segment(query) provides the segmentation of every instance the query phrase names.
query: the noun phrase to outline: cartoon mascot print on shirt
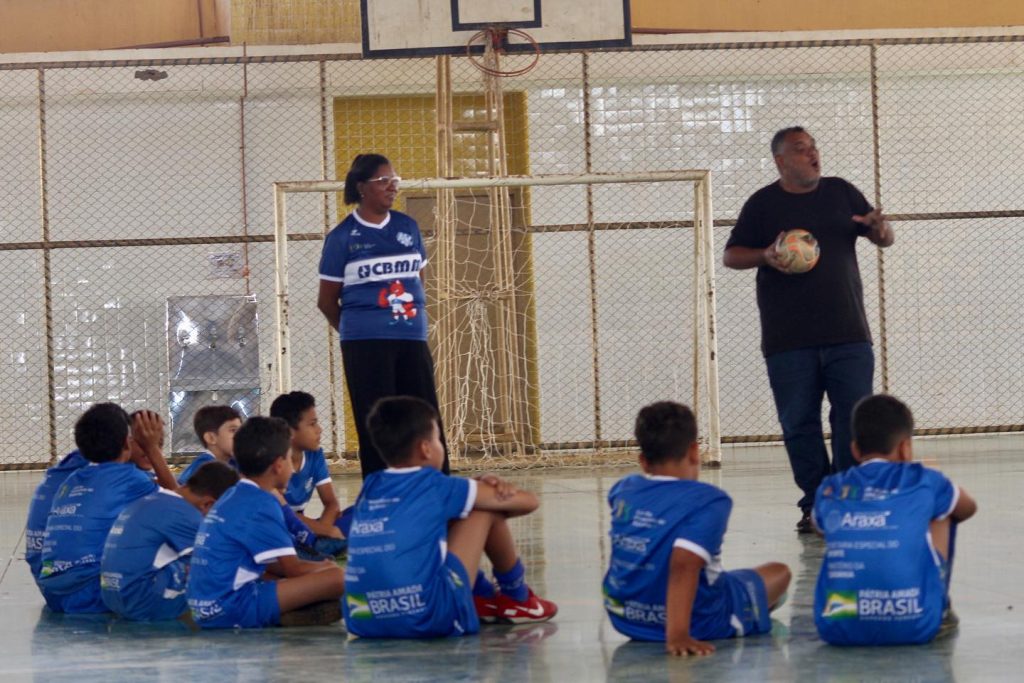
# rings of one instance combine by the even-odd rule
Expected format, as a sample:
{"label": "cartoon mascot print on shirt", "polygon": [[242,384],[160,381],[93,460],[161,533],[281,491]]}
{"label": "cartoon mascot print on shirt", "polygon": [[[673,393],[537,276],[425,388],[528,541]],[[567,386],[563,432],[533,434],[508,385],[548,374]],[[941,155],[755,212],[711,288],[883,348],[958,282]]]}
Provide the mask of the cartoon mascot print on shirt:
{"label": "cartoon mascot print on shirt", "polygon": [[400,319],[410,323],[417,314],[417,310],[413,303],[413,295],[406,291],[401,281],[395,280],[387,287],[380,290],[378,301],[380,308],[390,308],[392,317],[391,325],[397,324]]}

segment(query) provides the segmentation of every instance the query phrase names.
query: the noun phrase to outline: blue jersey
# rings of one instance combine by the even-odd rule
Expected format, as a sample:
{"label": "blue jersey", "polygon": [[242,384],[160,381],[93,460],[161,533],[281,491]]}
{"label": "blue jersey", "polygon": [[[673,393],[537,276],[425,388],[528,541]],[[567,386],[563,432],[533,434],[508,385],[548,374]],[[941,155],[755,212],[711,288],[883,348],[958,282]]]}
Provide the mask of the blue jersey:
{"label": "blue jersey", "polygon": [[127,607],[127,612],[133,612],[132,607],[137,607],[139,612],[123,614],[134,619],[150,619],[144,608],[156,597],[167,598],[163,589],[160,596],[150,596],[147,589],[151,589],[155,575],[170,564],[191,554],[202,516],[198,509],[174,492],[160,489],[125,507],[114,523],[106,540],[101,563],[101,586],[105,604]]}
{"label": "blue jersey", "polygon": [[187,590],[188,604],[196,621],[200,622],[236,612],[241,607],[233,603],[234,594],[251,582],[259,580],[267,565],[284,556],[296,554],[292,537],[285,526],[281,506],[275,497],[247,479],[243,480],[224,493],[207,514],[197,533]]}
{"label": "blue jersey", "polygon": [[[297,543],[303,545],[311,545],[315,542],[316,536],[309,527],[288,510],[284,510],[284,517],[286,525]],[[184,486],[200,467],[208,463],[218,461],[210,452],[201,452],[192,462],[178,477],[178,485]],[[232,456],[227,464],[237,471],[237,462]],[[323,461],[322,450],[317,451]],[[326,463],[323,468],[326,470]]]}
{"label": "blue jersey", "polygon": [[427,341],[427,326],[424,291],[419,272],[426,266],[427,258],[418,225],[411,217],[393,210],[380,225],[365,222],[355,211],[347,217],[326,236],[318,274],[322,280],[342,283],[339,333],[342,340],[393,339]]}
{"label": "blue jersey", "polygon": [[312,451],[304,451],[301,465],[292,475],[284,492],[284,497],[293,510],[300,513],[304,510],[311,498],[314,490],[322,484],[331,484],[331,479],[322,449]]}
{"label": "blue jersey", "polygon": [[178,486],[184,486],[200,467],[207,463],[216,461],[215,456],[208,452],[200,452],[193,460],[178,476],[177,480]]}
{"label": "blue jersey", "polygon": [[101,554],[108,534],[116,518],[127,505],[159,489],[155,483],[132,463],[107,462],[83,467],[72,473],[60,487],[54,499],[47,522],[42,552],[42,565],[38,581],[40,587],[55,594],[64,595],[88,588],[95,583],[98,592]]}
{"label": "blue jersey", "polygon": [[[476,481],[448,476],[432,468],[401,468],[375,472],[366,478],[356,503],[348,543],[348,563],[345,574],[346,592],[343,607],[347,627],[350,633],[366,637],[433,637],[458,634],[459,626],[453,629],[451,595],[448,588],[447,535],[449,520],[467,517],[476,499]],[[477,623],[460,625],[464,632],[473,632],[480,627]]]}
{"label": "blue jersey", "polygon": [[50,512],[53,499],[61,485],[72,472],[90,463],[76,450],[68,454],[56,465],[47,469],[42,482],[38,485],[30,503],[26,525],[26,534],[25,557],[34,578],[38,578],[41,565],[42,550],[47,518]]}
{"label": "blue jersey", "polygon": [[766,623],[768,615],[757,613],[766,607],[750,601],[744,583],[721,567],[721,547],[732,505],[731,499],[724,491],[706,483],[669,477],[632,474],[617,482],[610,491],[608,501],[611,508],[611,560],[603,585],[606,609],[616,630],[634,639],[665,641],[667,582],[673,548],[681,548],[697,555],[706,563],[701,571],[692,609],[690,635],[698,639],[713,639],[744,635],[744,624]]}
{"label": "blue jersey", "polygon": [[907,644],[928,642],[938,631],[946,599],[945,562],[932,546],[929,528],[931,521],[945,519],[955,507],[960,492],[943,474],[915,463],[899,463],[876,459],[825,479],[817,491],[813,514],[816,525],[825,533],[826,553],[818,578],[815,595],[815,620],[820,636],[829,643],[852,645]]}

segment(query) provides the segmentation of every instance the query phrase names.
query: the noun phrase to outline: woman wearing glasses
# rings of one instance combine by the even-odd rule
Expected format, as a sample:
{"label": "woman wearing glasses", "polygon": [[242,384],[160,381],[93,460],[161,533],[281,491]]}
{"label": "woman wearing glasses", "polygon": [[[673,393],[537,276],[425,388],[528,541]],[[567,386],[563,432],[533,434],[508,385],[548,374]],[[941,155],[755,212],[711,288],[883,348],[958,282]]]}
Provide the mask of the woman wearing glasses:
{"label": "woman wearing glasses", "polygon": [[[388,159],[378,154],[358,154],[345,178],[344,200],[347,205],[356,204],[356,209],[327,235],[320,262],[318,307],[331,325],[339,331],[346,383],[359,439],[359,455],[363,477],[387,467],[370,440],[365,423],[369,411],[379,398],[401,394],[418,397],[438,408],[431,353],[428,346],[425,295],[420,274],[428,259],[417,223],[407,215],[390,209],[397,195],[399,182]],[[448,472],[447,447],[443,471]]]}

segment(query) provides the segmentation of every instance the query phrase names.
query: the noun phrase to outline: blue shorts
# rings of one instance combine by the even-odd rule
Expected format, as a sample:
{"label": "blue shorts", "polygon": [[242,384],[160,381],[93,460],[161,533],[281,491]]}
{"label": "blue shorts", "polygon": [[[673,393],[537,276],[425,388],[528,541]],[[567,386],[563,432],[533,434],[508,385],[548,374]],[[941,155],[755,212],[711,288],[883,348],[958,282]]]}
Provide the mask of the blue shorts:
{"label": "blue shorts", "polygon": [[122,587],[118,590],[102,589],[102,599],[108,609],[128,619],[139,621],[159,621],[175,619],[188,611],[186,596],[185,592],[188,572],[188,559],[183,558],[169,564],[151,576]]}
{"label": "blue shorts", "polygon": [[[448,553],[441,571],[445,573],[446,580],[441,584],[446,587],[447,601],[450,611],[451,629],[448,633],[439,635],[457,636],[477,634],[480,629],[480,624],[472,594],[472,588],[475,577],[471,580],[460,559],[452,553]],[[444,604],[445,600],[439,596],[439,606]]]}
{"label": "blue shorts", "polygon": [[193,612],[196,623],[202,628],[259,628],[269,626],[276,626],[280,624],[280,608],[277,595],[276,581],[257,580],[247,583],[229,596],[219,601],[222,611],[213,617],[199,620]]}
{"label": "blue shorts", "polygon": [[80,589],[69,593],[57,593],[40,585],[40,590],[49,608],[55,612],[70,614],[86,614],[105,613],[109,611],[102,599],[98,575],[94,580],[87,583]]}
{"label": "blue shorts", "polygon": [[735,580],[728,583],[733,606],[733,613],[729,620],[737,637],[767,633],[771,631],[770,611],[764,581],[758,573],[750,568],[725,572]]}

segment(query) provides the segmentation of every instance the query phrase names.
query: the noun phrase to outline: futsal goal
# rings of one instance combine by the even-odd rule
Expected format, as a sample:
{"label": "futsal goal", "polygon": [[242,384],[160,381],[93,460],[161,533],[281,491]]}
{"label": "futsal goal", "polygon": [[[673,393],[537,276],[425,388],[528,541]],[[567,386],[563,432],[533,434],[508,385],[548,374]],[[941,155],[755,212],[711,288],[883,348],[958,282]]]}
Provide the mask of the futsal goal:
{"label": "futsal goal", "polygon": [[[719,413],[711,177],[706,169],[638,173],[418,179],[403,182],[397,207],[419,222],[430,260],[424,273],[431,344],[441,411],[453,466],[461,468],[593,465],[636,456],[633,423],[638,408],[656,400],[674,400],[690,404],[697,416],[704,463],[714,466],[721,462]],[[309,333],[298,334],[298,302],[307,313],[317,298],[315,289],[291,289],[289,247],[312,240],[318,255],[323,229],[313,232],[289,223],[289,203],[300,201],[295,195],[342,193],[345,184],[335,181],[275,182],[276,318],[277,355],[275,377],[280,392],[293,389],[293,373],[326,373],[342,416],[337,454],[352,457],[358,448],[333,335],[328,353],[310,352]],[[312,260],[307,257],[300,277],[309,284]],[[306,326],[325,325],[304,313]]]}

